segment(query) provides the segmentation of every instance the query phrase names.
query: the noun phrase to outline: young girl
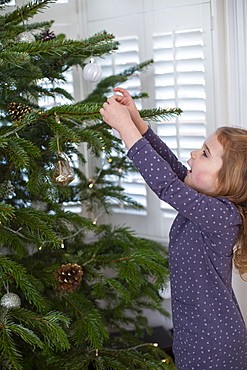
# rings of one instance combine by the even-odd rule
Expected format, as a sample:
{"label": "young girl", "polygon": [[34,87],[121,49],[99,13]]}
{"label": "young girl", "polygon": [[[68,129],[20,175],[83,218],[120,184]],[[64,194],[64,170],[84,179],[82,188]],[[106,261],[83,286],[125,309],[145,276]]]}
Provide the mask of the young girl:
{"label": "young girl", "polygon": [[176,157],[170,150],[141,118],[132,98],[127,91],[117,87],[114,91],[122,93],[109,98],[100,110],[105,122],[118,131],[129,150],[128,155],[147,183],[160,199],[170,204],[178,213],[170,232],[169,258],[172,300],[172,312],[174,327],[174,340],[173,349],[176,365],[179,370],[207,369],[247,370],[247,330],[238,306],[231,284],[233,251],[236,245],[235,263],[242,276],[247,270],[247,130],[222,126],[205,141],[202,148],[192,152],[188,163],[190,170],[180,163]]}

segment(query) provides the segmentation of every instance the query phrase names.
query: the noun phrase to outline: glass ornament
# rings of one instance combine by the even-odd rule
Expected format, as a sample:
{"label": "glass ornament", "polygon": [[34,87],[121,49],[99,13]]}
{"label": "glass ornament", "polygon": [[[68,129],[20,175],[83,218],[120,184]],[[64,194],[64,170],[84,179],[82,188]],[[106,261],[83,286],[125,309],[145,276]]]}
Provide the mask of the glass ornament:
{"label": "glass ornament", "polygon": [[84,67],[83,72],[84,79],[90,82],[95,82],[99,81],[102,76],[102,68],[96,63],[95,62],[93,58],[91,58],[89,63]]}
{"label": "glass ornament", "polygon": [[25,31],[21,33],[17,36],[16,40],[19,42],[23,42],[24,44],[24,42],[28,43],[35,42],[35,38],[34,35],[29,32]]}
{"label": "glass ornament", "polygon": [[1,299],[0,304],[6,308],[20,307],[21,305],[21,300],[19,296],[17,294],[13,293],[7,293],[3,295]]}
{"label": "glass ornament", "polygon": [[65,187],[71,182],[75,179],[74,171],[73,168],[71,168],[68,157],[64,153],[60,152],[59,155],[64,157],[64,159],[59,158],[53,171],[51,176],[53,183],[54,183],[59,186],[64,187]]}

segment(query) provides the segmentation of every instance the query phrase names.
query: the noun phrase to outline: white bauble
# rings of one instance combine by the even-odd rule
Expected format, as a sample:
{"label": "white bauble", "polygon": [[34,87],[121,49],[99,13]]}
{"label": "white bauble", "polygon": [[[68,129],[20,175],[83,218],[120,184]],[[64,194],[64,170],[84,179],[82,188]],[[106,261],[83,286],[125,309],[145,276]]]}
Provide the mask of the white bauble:
{"label": "white bauble", "polygon": [[16,37],[17,41],[22,42],[26,42],[28,43],[35,42],[35,38],[34,35],[29,32],[25,31],[21,33]]}
{"label": "white bauble", "polygon": [[84,79],[90,82],[95,82],[99,81],[102,75],[102,70],[100,66],[94,62],[94,61],[93,57],[88,64],[84,67],[83,72]]}
{"label": "white bauble", "polygon": [[21,306],[21,302],[20,298],[17,294],[13,293],[5,293],[1,299],[0,304],[5,307],[8,308],[19,307]]}

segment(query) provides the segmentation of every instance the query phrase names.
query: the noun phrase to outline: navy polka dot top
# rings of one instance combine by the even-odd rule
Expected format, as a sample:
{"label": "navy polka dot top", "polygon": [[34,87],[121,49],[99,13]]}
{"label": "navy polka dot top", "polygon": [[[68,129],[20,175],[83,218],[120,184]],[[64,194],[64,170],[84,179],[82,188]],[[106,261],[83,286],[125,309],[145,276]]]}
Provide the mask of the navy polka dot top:
{"label": "navy polka dot top", "polygon": [[176,157],[161,139],[149,128],[142,138],[130,148],[128,155],[147,183],[160,199],[171,205],[178,213],[170,231],[169,258],[172,300],[172,312],[174,328],[174,339],[173,350],[178,370],[208,369],[247,370],[247,331],[232,288],[232,265],[233,249],[241,222],[241,218],[236,207],[227,199],[207,196],[196,191],[186,185],[183,181],[187,173],[187,168],[180,163]]}

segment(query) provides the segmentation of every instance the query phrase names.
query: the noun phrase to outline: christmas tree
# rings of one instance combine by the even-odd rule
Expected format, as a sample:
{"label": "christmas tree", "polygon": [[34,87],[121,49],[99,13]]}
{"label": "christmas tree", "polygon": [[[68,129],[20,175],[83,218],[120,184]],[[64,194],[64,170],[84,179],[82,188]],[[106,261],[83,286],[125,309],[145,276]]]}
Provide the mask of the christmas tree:
{"label": "christmas tree", "polygon": [[[112,200],[135,207],[141,207],[123,193],[123,189],[109,180],[111,176],[120,177],[133,169],[119,140],[102,120],[99,110],[112,88],[124,82],[135,72],[143,72],[152,61],[144,62],[120,73],[101,80],[94,91],[83,101],[75,102],[72,97],[59,83],[66,81],[66,72],[73,66],[84,68],[92,54],[99,57],[117,50],[118,45],[113,35],[103,31],[84,40],[69,40],[63,35],[54,35],[51,20],[32,24],[29,19],[49,5],[49,1],[35,1],[0,16],[0,198],[0,238],[1,242],[0,267],[1,302],[0,307],[0,368],[5,369],[157,369],[172,369],[172,360],[152,343],[146,343],[141,340],[143,333],[149,331],[144,309],[157,310],[165,315],[160,292],[165,286],[168,276],[168,261],[164,247],[158,243],[138,237],[133,231],[124,226],[114,227],[96,222],[95,214],[111,212]],[[80,143],[86,143],[90,155],[98,159],[99,167],[95,169],[96,177],[88,179],[83,169],[86,161],[80,149]],[[180,113],[179,109],[152,109],[139,111],[145,120],[165,119]],[[55,100],[57,96],[63,97],[72,103],[43,108],[39,103],[42,97],[51,97]],[[89,218],[70,211],[65,206],[71,202],[81,205]],[[94,78],[95,72],[100,72],[97,65],[90,65],[86,78]],[[1,1],[1,7],[5,10],[6,1]],[[49,81],[50,85],[43,84],[44,80]],[[141,94],[135,98],[141,98],[146,94]]]}

